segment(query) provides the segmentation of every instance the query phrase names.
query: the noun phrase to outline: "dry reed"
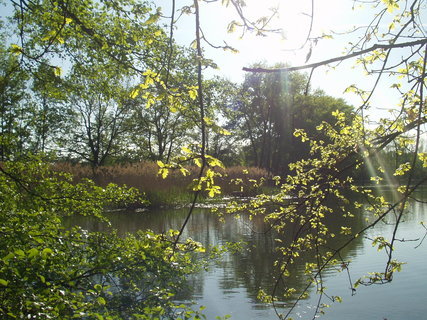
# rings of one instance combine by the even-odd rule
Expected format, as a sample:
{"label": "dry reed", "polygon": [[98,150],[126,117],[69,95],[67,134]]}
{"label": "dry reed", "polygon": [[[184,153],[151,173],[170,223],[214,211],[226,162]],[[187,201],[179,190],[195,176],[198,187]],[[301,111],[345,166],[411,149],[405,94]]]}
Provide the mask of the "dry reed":
{"label": "dry reed", "polygon": [[[167,178],[165,179],[158,175],[158,167],[156,163],[152,162],[142,162],[129,164],[99,167],[94,171],[90,166],[82,164],[73,164],[66,162],[55,163],[54,170],[65,172],[72,174],[75,182],[80,181],[85,178],[93,179],[99,186],[105,186],[110,183],[136,188],[145,193],[147,197],[153,205],[167,205],[187,202],[191,200],[192,191],[190,186],[193,180],[197,175],[198,167],[189,167],[190,175],[185,177],[178,171],[171,170]],[[268,176],[266,171],[259,168],[237,166],[219,170],[220,176],[217,177],[216,182],[220,187],[223,195],[237,195],[242,196],[253,195],[259,188],[253,185],[257,181]]]}

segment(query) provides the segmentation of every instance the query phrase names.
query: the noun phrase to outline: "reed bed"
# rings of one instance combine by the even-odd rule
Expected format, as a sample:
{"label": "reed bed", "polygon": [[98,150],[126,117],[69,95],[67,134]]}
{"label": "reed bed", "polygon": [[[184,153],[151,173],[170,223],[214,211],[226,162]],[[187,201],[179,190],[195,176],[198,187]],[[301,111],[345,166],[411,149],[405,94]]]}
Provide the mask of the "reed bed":
{"label": "reed bed", "polygon": [[[54,165],[55,170],[65,172],[72,174],[75,182],[78,182],[85,178],[93,179],[98,186],[105,186],[111,183],[136,188],[145,194],[152,206],[165,206],[189,203],[192,199],[193,193],[191,186],[193,179],[197,178],[198,171],[198,167],[191,167],[187,168],[191,174],[184,176],[177,170],[170,170],[167,178],[165,179],[158,175],[158,165],[154,162],[141,162],[128,164],[98,167],[95,171],[89,165],[79,164],[74,164],[67,162],[61,162]],[[258,184],[259,181],[268,177],[267,172],[263,169],[252,167],[237,166],[218,170],[219,175],[216,178],[216,184],[220,186],[222,195],[231,196],[250,196],[255,194],[261,188]]]}

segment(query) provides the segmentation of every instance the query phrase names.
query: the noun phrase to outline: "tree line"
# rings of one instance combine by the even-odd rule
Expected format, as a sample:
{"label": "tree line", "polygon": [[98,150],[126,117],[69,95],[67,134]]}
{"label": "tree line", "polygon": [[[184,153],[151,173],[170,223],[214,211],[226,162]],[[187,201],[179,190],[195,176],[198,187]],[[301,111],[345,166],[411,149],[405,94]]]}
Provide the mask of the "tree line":
{"label": "tree line", "polygon": [[[376,0],[369,2],[377,12],[369,25],[361,28],[362,34],[344,55],[298,67],[254,64],[240,85],[218,78],[206,79],[203,70],[216,65],[204,56],[202,44],[205,40],[200,23],[200,3],[209,1],[195,1],[179,10],[195,18],[195,40],[193,48],[182,48],[174,41],[175,0],[167,27],[162,26],[163,12],[150,2],[135,0],[58,0],[13,1],[9,3],[12,12],[1,24],[0,77],[1,138],[0,143],[0,223],[0,313],[3,318],[84,318],[105,319],[200,318],[200,311],[174,304],[173,298],[187,275],[193,271],[192,255],[206,250],[199,243],[181,237],[202,190],[213,196],[219,193],[215,180],[218,166],[237,164],[254,165],[284,177],[273,177],[278,187],[270,194],[261,194],[245,203],[229,203],[228,213],[244,212],[253,218],[258,215],[278,234],[290,234],[290,243],[278,244],[277,273],[271,279],[271,291],[258,291],[258,299],[275,305],[295,294],[299,297],[285,315],[276,309],[279,318],[288,318],[298,302],[313,286],[320,296],[313,318],[322,311],[323,301],[331,296],[323,284],[322,274],[341,265],[340,271],[349,271],[341,253],[365,233],[392,217],[394,232],[389,238],[381,234],[372,239],[372,245],[387,252],[383,269],[350,283],[351,293],[357,286],[390,282],[403,263],[395,259],[394,252],[399,226],[407,213],[409,199],[420,201],[415,192],[427,179],[416,170],[427,167],[427,155],[422,149],[425,122],[426,37],[420,18],[425,7],[423,0]],[[162,176],[166,177],[170,168],[178,168],[184,175],[189,174],[184,165],[192,164],[200,168],[192,187],[194,195],[189,212],[180,230],[159,234],[144,232],[122,238],[114,234],[87,232],[78,228],[64,229],[60,220],[66,215],[85,215],[105,222],[104,209],[121,207],[140,198],[137,191],[110,185],[102,189],[89,180],[74,185],[71,175],[50,171],[51,158],[88,163],[95,171],[99,166],[127,161],[156,160]],[[364,102],[355,111],[342,100],[327,96],[320,90],[310,88],[310,76],[295,72],[355,58],[367,73],[377,77],[374,87],[366,91],[362,84],[349,86]],[[394,79],[392,86],[402,97],[396,116],[381,121],[376,128],[367,128],[365,116],[371,97],[385,74]],[[237,18],[229,27],[264,35],[273,31],[267,26],[275,14],[251,22],[245,14],[245,0],[229,0],[222,3],[236,11]],[[362,196],[369,204],[364,210],[371,220],[353,230],[344,223],[339,231],[343,244],[335,243],[326,221],[337,216],[351,220],[363,204],[350,201],[350,195]],[[355,183],[354,171],[369,166],[368,178],[375,183],[390,182],[396,196],[389,200],[371,188]],[[288,279],[301,253],[314,256],[314,263],[306,264],[307,287],[294,289]],[[305,43],[314,51],[316,43],[331,37],[326,34],[312,39],[310,30]],[[220,248],[212,253],[219,254],[228,248]],[[400,58],[390,59],[397,50]]]}
{"label": "tree line", "polygon": [[[9,50],[3,34],[1,54],[1,122],[2,142],[0,146],[0,156],[3,161],[17,159],[26,153],[54,154],[59,159],[72,162],[88,163],[92,168],[106,165],[144,161],[169,161],[181,153],[181,147],[197,143],[197,135],[200,130],[200,124],[195,113],[194,91],[192,97],[171,99],[164,91],[169,90],[155,82],[143,89],[137,84],[146,82],[147,74],[139,78],[129,74],[126,69],[100,62],[84,63],[74,56],[68,57],[66,66],[69,71],[65,75],[43,62],[36,70],[29,70],[20,63],[20,55]],[[236,165],[253,166],[265,169],[272,174],[288,174],[288,164],[309,156],[309,145],[294,136],[295,129],[303,129],[312,137],[324,139],[316,128],[324,121],[331,123],[335,120],[332,113],[338,110],[344,112],[350,120],[355,110],[342,99],[328,96],[320,89],[311,89],[307,74],[295,71],[281,74],[247,74],[242,83],[234,83],[220,77],[204,80],[207,112],[208,135],[207,152],[229,166]],[[182,86],[191,91],[196,87],[195,51],[174,45],[173,55],[173,74],[165,72],[153,76],[168,82],[167,86],[172,88]],[[154,66],[161,57],[146,59],[147,64]],[[159,45],[167,46],[166,37]],[[254,67],[267,67],[258,62]],[[161,68],[163,63],[157,63],[156,68]],[[284,65],[274,65],[278,69]]]}
{"label": "tree line", "polygon": [[[200,129],[200,123],[195,114],[195,94],[183,98],[178,92],[172,100],[165,92],[180,86],[191,92],[196,87],[195,52],[175,45],[173,52],[173,75],[162,71],[138,77],[131,75],[124,68],[95,60],[83,63],[84,57],[72,55],[67,57],[65,67],[69,70],[60,72],[46,63],[40,64],[36,70],[28,70],[20,61],[20,55],[9,50],[3,36],[0,59],[2,67],[1,104],[1,124],[2,140],[0,156],[3,161],[17,159],[25,153],[54,153],[59,159],[90,164],[93,168],[110,164],[148,160],[168,162],[172,158],[180,154],[182,146],[197,143],[197,133]],[[333,122],[332,112],[339,110],[350,116],[353,110],[344,100],[325,95],[320,89],[313,90],[307,88],[308,76],[302,73],[292,72],[285,75],[264,75],[248,74],[241,84],[217,77],[204,80],[206,102],[207,152],[228,165],[257,166],[275,174],[286,173],[288,164],[308,155],[308,147],[293,136],[295,129],[305,129],[311,135],[317,135],[316,127],[323,121]],[[162,70],[162,57],[152,55],[144,61],[155,70]],[[163,82],[154,81],[149,85],[145,84],[151,76]],[[157,45],[167,46],[166,38]],[[143,89],[138,83],[144,83]]]}

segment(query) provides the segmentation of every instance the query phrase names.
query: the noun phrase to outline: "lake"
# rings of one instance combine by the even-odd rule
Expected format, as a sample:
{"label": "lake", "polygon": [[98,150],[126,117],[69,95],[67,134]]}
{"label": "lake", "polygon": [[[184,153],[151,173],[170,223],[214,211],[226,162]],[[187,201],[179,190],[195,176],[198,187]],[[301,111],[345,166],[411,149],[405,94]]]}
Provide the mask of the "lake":
{"label": "lake", "polygon": [[[184,302],[193,301],[198,305],[206,306],[205,313],[208,319],[213,319],[217,316],[231,315],[233,319],[243,320],[256,319],[278,319],[273,308],[257,301],[258,288],[271,289],[274,272],[272,266],[275,256],[274,234],[263,232],[265,227],[261,219],[250,220],[245,214],[237,219],[227,215],[225,223],[219,222],[217,216],[206,209],[197,209],[192,216],[183,235],[207,245],[219,245],[232,241],[242,241],[246,243],[243,250],[235,254],[227,253],[221,260],[210,263],[208,271],[203,271],[188,279],[189,287],[177,298]],[[324,278],[329,295],[337,295],[343,298],[342,303],[325,300],[323,302],[332,305],[320,319],[325,320],[356,320],[365,319],[390,320],[427,319],[427,239],[418,246],[426,231],[419,221],[427,221],[427,203],[412,202],[398,232],[398,239],[412,240],[420,239],[416,241],[398,242],[394,258],[406,262],[401,273],[395,273],[392,283],[358,287],[355,296],[352,293],[347,272],[338,273],[332,268],[326,271]],[[127,212],[108,213],[111,223],[121,233],[134,232],[141,229],[149,229],[160,232],[180,227],[186,216],[188,209],[175,209],[171,210],[159,210],[141,213]],[[355,281],[369,272],[383,272],[387,260],[385,252],[378,252],[366,237],[358,237],[343,253],[343,260],[351,260],[349,266],[351,281]],[[301,302],[291,316],[295,319],[312,319],[318,297],[315,293],[311,292],[309,298]],[[295,264],[292,280],[294,287],[301,288],[305,285],[304,264]],[[364,236],[371,238],[380,234],[390,237],[393,230],[392,224],[382,223]],[[86,219],[76,222],[83,227],[92,230],[104,230],[106,225]],[[353,220],[355,228],[363,227],[365,220],[363,212]],[[340,221],[333,221],[329,227],[332,231],[341,225]],[[293,301],[283,302],[284,309],[290,305]],[[425,188],[419,192],[425,200]]]}

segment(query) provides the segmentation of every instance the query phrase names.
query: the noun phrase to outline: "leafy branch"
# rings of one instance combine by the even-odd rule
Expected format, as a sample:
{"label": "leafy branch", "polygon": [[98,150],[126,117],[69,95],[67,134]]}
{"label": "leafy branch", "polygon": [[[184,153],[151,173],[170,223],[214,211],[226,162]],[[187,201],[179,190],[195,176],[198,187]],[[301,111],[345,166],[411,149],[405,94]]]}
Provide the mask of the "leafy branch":
{"label": "leafy branch", "polygon": [[319,62],[298,66],[293,67],[275,68],[255,68],[245,67],[241,70],[248,72],[261,73],[275,73],[296,71],[301,70],[320,67],[325,66],[329,64],[337,62],[341,62],[345,60],[357,57],[367,53],[372,52],[376,50],[385,50],[385,51],[397,48],[411,48],[415,46],[423,46],[427,43],[427,39],[421,39],[419,40],[411,41],[399,43],[383,44],[376,44],[366,49],[354,52],[349,54],[328,59]]}

